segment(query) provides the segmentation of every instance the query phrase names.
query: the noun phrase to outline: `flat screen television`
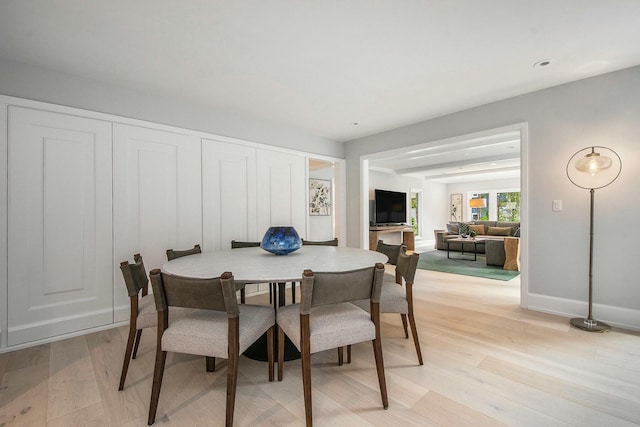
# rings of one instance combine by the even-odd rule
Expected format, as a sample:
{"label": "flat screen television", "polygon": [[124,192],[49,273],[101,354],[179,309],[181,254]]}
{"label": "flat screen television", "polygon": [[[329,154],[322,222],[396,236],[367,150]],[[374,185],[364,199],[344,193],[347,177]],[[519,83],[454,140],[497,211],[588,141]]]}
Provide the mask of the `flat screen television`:
{"label": "flat screen television", "polygon": [[375,189],[375,218],[374,220],[376,224],[405,224],[407,220],[406,200],[407,196],[405,192],[399,192]]}

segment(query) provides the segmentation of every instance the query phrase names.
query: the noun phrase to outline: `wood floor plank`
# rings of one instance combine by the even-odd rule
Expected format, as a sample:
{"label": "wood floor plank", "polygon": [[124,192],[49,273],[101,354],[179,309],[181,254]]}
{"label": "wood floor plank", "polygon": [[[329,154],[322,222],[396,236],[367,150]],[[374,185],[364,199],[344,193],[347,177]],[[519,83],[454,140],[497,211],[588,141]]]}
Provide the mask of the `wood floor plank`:
{"label": "wood floor plank", "polygon": [[52,420],[100,402],[101,398],[99,389],[88,349],[85,336],[81,336],[57,342],[51,343],[51,358],[49,368],[49,397],[48,420]]}
{"label": "wood floor plank", "polygon": [[49,398],[48,380],[49,376],[49,368],[48,363],[39,363],[33,366],[10,370],[6,372],[0,385],[0,426],[10,425],[37,426],[47,425],[47,410]]}

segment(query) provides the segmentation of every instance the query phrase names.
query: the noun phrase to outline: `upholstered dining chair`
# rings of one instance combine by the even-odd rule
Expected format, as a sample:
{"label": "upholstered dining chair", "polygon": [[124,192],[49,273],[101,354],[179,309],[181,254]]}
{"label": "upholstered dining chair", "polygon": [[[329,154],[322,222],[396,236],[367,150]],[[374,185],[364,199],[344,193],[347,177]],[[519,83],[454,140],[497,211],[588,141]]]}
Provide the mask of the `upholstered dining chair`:
{"label": "upholstered dining chair", "polygon": [[[413,300],[413,294],[412,290],[419,257],[416,253],[410,255],[400,252],[396,261],[396,277],[400,277],[402,283],[396,283],[395,279],[385,275],[380,300],[380,313],[399,313],[401,315],[405,336],[408,340],[407,319],[411,328],[412,336],[416,350],[419,364],[423,366],[423,361],[417,329],[414,315]],[[368,302],[364,300],[353,302],[363,309],[368,310]],[[401,285],[404,281],[404,287]]]}
{"label": "upholstered dining chair", "polygon": [[[404,253],[406,250],[406,244],[385,244],[382,240],[378,240],[376,251],[386,255],[388,258],[387,264],[396,265],[400,253]],[[401,284],[401,278],[396,271],[395,276],[391,276],[390,273],[385,272],[385,281],[388,281],[391,277],[396,283]],[[338,347],[338,364],[343,366],[343,347]],[[347,345],[347,363],[351,363],[351,347]],[[407,328],[406,317],[402,317],[402,319],[406,337],[408,338],[408,333]]]}
{"label": "upholstered dining chair", "polygon": [[182,257],[201,253],[201,249],[200,245],[196,244],[192,249],[183,250],[179,250],[169,249],[166,252],[168,262],[169,261]]}
{"label": "upholstered dining chair", "polygon": [[302,240],[302,244],[305,245],[310,245],[331,246],[338,246],[338,238],[335,238],[331,240],[321,241],[311,241],[303,239]]}
{"label": "upholstered dining chair", "polygon": [[[307,426],[312,426],[311,365],[311,353],[372,340],[379,385],[384,409],[388,409],[388,402],[380,334],[379,302],[385,266],[377,263],[375,266],[346,272],[334,273],[313,272],[309,270],[304,271],[301,284],[301,303],[281,307],[276,316],[278,327],[278,380],[282,381],[284,365],[284,340],[285,334],[301,352],[302,372],[306,422]],[[350,302],[365,299],[370,302],[370,314]]]}
{"label": "upholstered dining chair", "polygon": [[[331,240],[321,241],[313,241],[301,239],[302,245],[313,246],[333,246],[338,247],[338,238],[335,238]],[[292,302],[295,303],[296,297],[296,282],[292,282]]]}
{"label": "upholstered dining chair", "polygon": [[130,359],[136,358],[143,328],[155,327],[157,324],[157,317],[153,300],[153,296],[148,295],[148,279],[143,260],[140,254],[134,254],[134,264],[130,264],[128,261],[121,262],[120,267],[125,283],[130,300],[129,332],[121,374],[119,386],[119,390],[123,390],[128,370]]}
{"label": "upholstered dining chair", "polygon": [[[231,247],[232,249],[252,247],[259,247],[261,242],[245,241],[241,241],[231,240]],[[242,284],[240,289],[241,297],[241,303],[244,304],[246,296],[245,293],[245,284]],[[269,286],[269,300],[271,304],[273,297],[273,289],[274,284],[270,283]]]}
{"label": "upholstered dining chair", "polygon": [[[273,339],[274,325],[274,312],[270,307],[237,303],[236,290],[233,275],[227,271],[219,277],[211,279],[195,279],[171,275],[156,269],[151,271],[150,275],[157,312],[158,326],[156,358],[149,411],[148,424],[152,425],[155,420],[166,360],[167,352],[175,352],[201,355],[208,357],[221,357],[227,359],[226,427],[233,424],[239,357],[250,345],[266,332],[267,336],[268,373],[269,381],[273,381],[274,371]],[[186,308],[197,309],[175,320],[169,320],[170,312],[177,308]]]}

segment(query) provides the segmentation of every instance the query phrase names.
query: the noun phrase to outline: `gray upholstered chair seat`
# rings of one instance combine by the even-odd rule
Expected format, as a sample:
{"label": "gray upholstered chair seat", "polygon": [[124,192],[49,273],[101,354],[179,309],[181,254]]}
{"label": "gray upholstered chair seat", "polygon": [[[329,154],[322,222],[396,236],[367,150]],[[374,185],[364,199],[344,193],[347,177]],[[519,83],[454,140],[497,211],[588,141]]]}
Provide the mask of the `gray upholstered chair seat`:
{"label": "gray upholstered chair seat", "polygon": [[[227,316],[225,312],[209,310],[196,310],[189,313],[170,320],[169,326],[165,331],[162,338],[162,350],[166,351],[186,353],[205,356],[227,358],[228,352],[228,333]],[[240,311],[239,332],[239,353],[241,354],[273,325],[274,316],[273,309],[267,306],[260,306],[243,304],[238,306]]]}
{"label": "gray upholstered chair seat", "polygon": [[[395,283],[395,281],[391,282],[384,281],[381,292],[380,309],[381,313],[408,313],[408,302],[407,302],[405,289],[401,286]],[[370,305],[369,300],[361,300],[353,302],[353,303],[364,310],[369,311]]]}
{"label": "gray upholstered chair seat", "polygon": [[137,325],[140,329],[152,327],[157,327],[157,314],[153,295],[149,294],[139,299]]}
{"label": "gray upholstered chair seat", "polygon": [[[310,313],[311,353],[344,346],[351,344],[375,339],[375,326],[372,322],[370,314],[350,303],[335,304],[312,307]],[[277,315],[277,323],[298,349],[300,350],[300,312],[299,303],[279,308]]]}

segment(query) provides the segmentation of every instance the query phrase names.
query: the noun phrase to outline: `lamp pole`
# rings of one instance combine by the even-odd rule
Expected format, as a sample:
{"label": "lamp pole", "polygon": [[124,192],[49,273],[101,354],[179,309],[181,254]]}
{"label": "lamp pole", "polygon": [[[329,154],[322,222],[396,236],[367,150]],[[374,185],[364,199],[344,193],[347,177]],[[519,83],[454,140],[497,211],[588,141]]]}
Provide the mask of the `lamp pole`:
{"label": "lamp pole", "polygon": [[589,253],[588,290],[588,318],[572,318],[569,324],[580,329],[591,332],[605,332],[611,330],[610,326],[593,318],[592,310],[593,300],[593,258],[594,236],[594,198],[596,188],[602,188],[607,186],[617,179],[621,171],[622,165],[620,158],[615,151],[602,146],[591,146],[577,152],[572,156],[567,165],[567,176],[572,183],[580,188],[589,189],[590,193]]}

